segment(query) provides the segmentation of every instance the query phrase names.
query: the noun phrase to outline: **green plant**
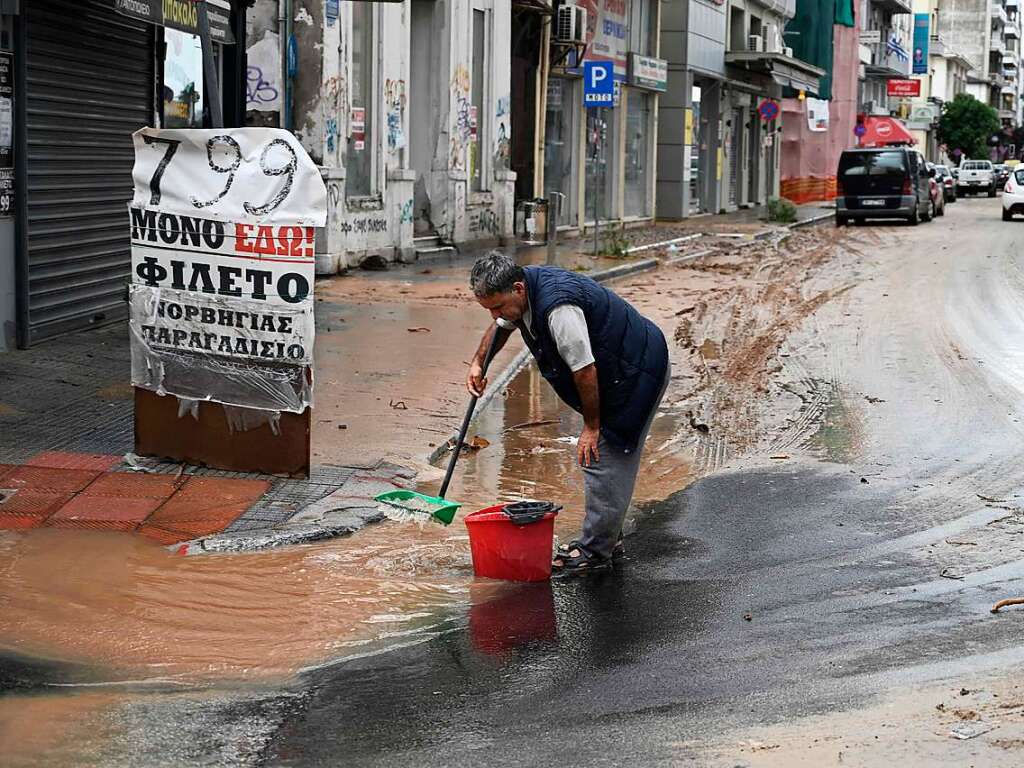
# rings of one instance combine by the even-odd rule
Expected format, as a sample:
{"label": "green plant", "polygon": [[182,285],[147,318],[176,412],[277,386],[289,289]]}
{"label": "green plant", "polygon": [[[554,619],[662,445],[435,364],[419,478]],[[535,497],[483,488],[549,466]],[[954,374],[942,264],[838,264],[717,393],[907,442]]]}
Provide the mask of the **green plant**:
{"label": "green plant", "polygon": [[939,141],[946,146],[949,153],[954,154],[958,148],[961,152],[960,159],[985,159],[989,157],[988,147],[990,138],[1001,130],[1000,120],[995,109],[967,94],[960,93],[951,101],[945,103],[939,121],[938,133]]}
{"label": "green plant", "polygon": [[794,203],[784,198],[772,197],[767,202],[768,221],[782,223],[792,223],[796,221],[797,217],[797,209]]}
{"label": "green plant", "polygon": [[602,241],[600,254],[617,257],[624,257],[628,254],[629,242],[622,230],[617,228],[605,229],[601,236]]}

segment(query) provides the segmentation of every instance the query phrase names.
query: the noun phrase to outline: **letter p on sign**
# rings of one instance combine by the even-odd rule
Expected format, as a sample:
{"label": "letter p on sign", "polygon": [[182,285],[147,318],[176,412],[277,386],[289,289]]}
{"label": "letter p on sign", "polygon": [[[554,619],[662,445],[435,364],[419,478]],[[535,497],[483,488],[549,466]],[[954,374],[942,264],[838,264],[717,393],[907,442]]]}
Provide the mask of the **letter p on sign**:
{"label": "letter p on sign", "polygon": [[594,107],[611,106],[614,102],[614,66],[612,62],[596,61],[585,61],[584,66],[584,102],[586,107]]}

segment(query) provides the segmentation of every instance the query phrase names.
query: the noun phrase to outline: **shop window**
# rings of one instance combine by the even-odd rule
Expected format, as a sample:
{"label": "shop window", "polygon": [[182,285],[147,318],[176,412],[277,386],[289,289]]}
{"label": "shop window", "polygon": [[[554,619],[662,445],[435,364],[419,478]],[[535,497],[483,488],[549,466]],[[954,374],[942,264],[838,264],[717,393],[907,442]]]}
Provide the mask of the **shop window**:
{"label": "shop window", "polygon": [[624,216],[650,216],[649,198],[651,177],[652,131],[652,112],[654,100],[651,95],[634,90],[627,90],[624,180]]}
{"label": "shop window", "polygon": [[471,190],[477,192],[488,189],[489,185],[485,183],[486,176],[487,154],[483,149],[488,146],[485,133],[486,120],[487,68],[486,42],[487,32],[487,12],[483,10],[473,10],[472,19],[472,38],[473,42],[471,83],[470,130],[469,162]]}
{"label": "shop window", "polygon": [[619,109],[600,108],[587,110],[587,175],[585,185],[585,219],[593,222],[595,199],[596,195],[600,219],[605,220],[618,218],[618,207],[615,193],[617,180],[618,156],[618,127]]}
{"label": "shop window", "polygon": [[545,132],[544,177],[546,194],[557,192],[564,194],[558,225],[568,225],[576,222],[576,194],[578,175],[578,131],[580,108],[577,92],[577,81],[565,78],[553,77],[548,80]]}
{"label": "shop window", "polygon": [[164,28],[165,56],[163,70],[163,125],[167,128],[202,128],[204,123],[203,116],[204,107],[203,66],[202,48],[199,37],[171,28]]}
{"label": "shop window", "polygon": [[655,3],[650,0],[629,0],[628,18],[629,48],[630,52],[636,53],[647,56],[655,56],[656,18],[657,9]]}
{"label": "shop window", "polygon": [[351,4],[352,14],[352,35],[351,39],[352,61],[350,86],[351,100],[346,165],[346,197],[365,197],[373,194],[374,117],[373,88],[373,15],[375,6],[371,3],[356,2]]}

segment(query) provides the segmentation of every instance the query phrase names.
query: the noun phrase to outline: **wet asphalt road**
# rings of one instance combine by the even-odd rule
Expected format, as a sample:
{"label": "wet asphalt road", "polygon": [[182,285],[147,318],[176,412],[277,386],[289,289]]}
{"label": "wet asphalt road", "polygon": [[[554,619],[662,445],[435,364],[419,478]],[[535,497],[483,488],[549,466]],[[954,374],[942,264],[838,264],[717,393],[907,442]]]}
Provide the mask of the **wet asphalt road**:
{"label": "wet asphalt road", "polygon": [[[1020,618],[988,614],[994,600],[1024,592],[1023,535],[1009,522],[1023,483],[1019,458],[1024,408],[1024,275],[1017,252],[1024,239],[1024,223],[1002,224],[997,201],[978,199],[951,205],[945,218],[917,228],[864,228],[861,239],[823,282],[851,288],[824,307],[785,343],[781,379],[799,396],[775,406],[793,409],[789,432],[654,508],[628,540],[629,560],[619,573],[511,588],[498,600],[446,618],[431,640],[305,672],[288,690],[139,692],[84,764],[131,765],[545,765],[560,762],[610,765],[702,764],[695,743],[804,714],[854,707],[889,689],[1024,661]],[[973,549],[948,544],[974,538]]]}

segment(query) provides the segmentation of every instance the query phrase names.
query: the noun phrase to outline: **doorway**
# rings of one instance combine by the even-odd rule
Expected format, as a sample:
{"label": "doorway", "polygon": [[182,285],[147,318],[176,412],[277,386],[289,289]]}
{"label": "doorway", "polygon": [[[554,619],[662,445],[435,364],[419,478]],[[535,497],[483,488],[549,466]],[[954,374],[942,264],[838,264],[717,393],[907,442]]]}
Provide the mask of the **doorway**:
{"label": "doorway", "polygon": [[440,103],[437,85],[443,78],[437,77],[442,70],[440,63],[441,30],[443,9],[436,0],[411,0],[411,36],[409,106],[409,153],[410,167],[417,172],[414,187],[414,236],[427,236],[437,234],[432,214],[432,190],[434,158],[437,150]]}

